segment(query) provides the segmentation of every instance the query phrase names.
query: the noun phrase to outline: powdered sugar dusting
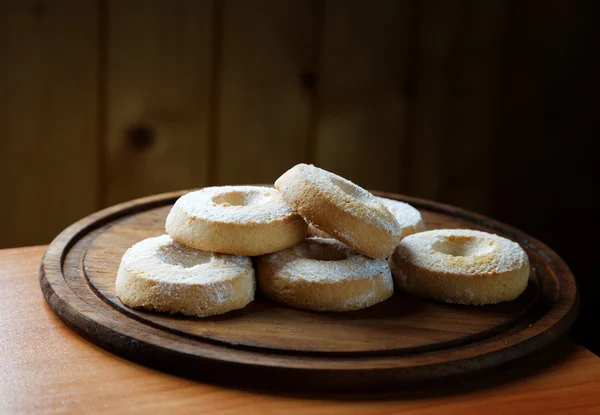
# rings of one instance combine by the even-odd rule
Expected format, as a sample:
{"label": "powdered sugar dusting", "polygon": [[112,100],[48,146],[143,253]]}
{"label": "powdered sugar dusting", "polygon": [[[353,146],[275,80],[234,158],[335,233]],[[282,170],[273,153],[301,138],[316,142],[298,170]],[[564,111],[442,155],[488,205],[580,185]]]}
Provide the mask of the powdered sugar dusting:
{"label": "powdered sugar dusting", "polygon": [[393,280],[389,266],[386,260],[371,259],[360,254],[337,240],[326,238],[307,238],[303,243],[283,251],[261,257],[259,261],[266,261],[273,274],[285,281],[285,286],[310,286],[312,294],[318,298],[323,289],[337,291],[337,299],[335,303],[318,301],[308,308],[319,311],[332,311],[355,310],[371,306],[388,298],[393,292]]}
{"label": "powdered sugar dusting", "polygon": [[[215,222],[240,224],[249,222],[266,223],[291,217],[296,215],[289,206],[285,203],[276,189],[267,187],[251,186],[221,186],[219,187],[208,187],[185,195],[177,200],[176,205],[192,217]],[[243,204],[232,204],[227,201],[232,199],[241,200]]]}
{"label": "powdered sugar dusting", "polygon": [[[248,257],[218,254],[200,251],[189,248],[176,242],[168,235],[146,239],[136,244],[128,250],[122,258],[121,267],[131,273],[135,273],[145,278],[161,283],[155,286],[157,290],[170,291],[176,284],[197,285],[211,286],[211,291],[217,299],[224,299],[228,294],[223,290],[228,286],[222,282],[237,277],[240,273],[252,271],[252,264]],[[196,265],[186,266],[182,258],[188,259],[194,256],[200,259]],[[167,255],[169,260],[164,260]]]}
{"label": "powdered sugar dusting", "polygon": [[[484,274],[495,275],[528,266],[529,260],[524,250],[516,243],[494,234],[474,230],[454,229],[442,229],[417,233],[404,238],[399,244],[396,252],[404,260],[417,266],[437,272],[453,274],[480,275]],[[463,244],[465,246],[457,246],[465,252],[458,252],[455,256],[450,248],[453,243]]]}
{"label": "powdered sugar dusting", "polygon": [[[374,300],[376,297],[376,293],[371,290],[365,292],[361,295],[353,296],[348,297],[343,304],[344,308],[358,309],[363,308],[374,305]],[[390,291],[393,290],[393,279],[382,279],[386,286]]]}
{"label": "powdered sugar dusting", "polygon": [[388,208],[390,212],[394,215],[400,226],[402,236],[405,237],[411,234],[423,231],[426,229],[425,224],[419,211],[409,204],[404,202],[381,197],[377,197],[378,201]]}
{"label": "powdered sugar dusting", "polygon": [[399,233],[399,226],[393,215],[389,211],[374,195],[349,180],[335,174],[311,165],[301,165],[295,166],[303,169],[303,173],[307,179],[323,192],[330,195],[332,200],[337,200],[342,205],[344,210],[349,212],[355,216],[365,218],[367,222],[373,225],[384,229],[391,234],[395,234]]}
{"label": "powdered sugar dusting", "polygon": [[[391,274],[387,261],[383,259],[379,260],[369,258],[360,254],[337,240],[322,238],[309,238],[299,245],[273,254],[265,255],[263,259],[273,265],[279,274],[294,279],[302,279],[312,281],[334,281],[342,279],[361,279],[370,278],[378,274],[389,275],[389,283],[392,284]],[[303,244],[317,243],[324,249],[331,249],[345,252],[345,259],[325,261],[302,257]]]}

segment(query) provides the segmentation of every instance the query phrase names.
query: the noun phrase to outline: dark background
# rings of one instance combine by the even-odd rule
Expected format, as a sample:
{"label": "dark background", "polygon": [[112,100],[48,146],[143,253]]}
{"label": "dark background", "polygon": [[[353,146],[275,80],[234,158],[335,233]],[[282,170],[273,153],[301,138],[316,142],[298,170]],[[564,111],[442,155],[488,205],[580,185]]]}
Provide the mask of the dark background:
{"label": "dark background", "polygon": [[567,261],[577,278],[582,298],[581,314],[572,335],[597,354],[600,348],[591,335],[597,325],[600,298],[597,268],[597,161],[599,74],[599,2],[555,0],[417,1],[306,0],[142,1],[69,0],[39,1],[0,0],[0,214],[3,219],[0,248],[47,243],[69,223],[105,206],[148,194],[215,184],[269,183],[297,162],[311,162],[342,175],[367,188],[398,192],[443,201],[485,214],[516,226],[547,243]]}

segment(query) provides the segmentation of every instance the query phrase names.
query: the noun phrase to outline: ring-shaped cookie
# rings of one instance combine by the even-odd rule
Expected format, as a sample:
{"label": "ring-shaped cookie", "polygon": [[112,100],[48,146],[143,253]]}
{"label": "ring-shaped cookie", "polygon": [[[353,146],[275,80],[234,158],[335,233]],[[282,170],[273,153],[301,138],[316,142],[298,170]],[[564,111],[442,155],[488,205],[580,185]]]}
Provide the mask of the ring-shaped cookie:
{"label": "ring-shaped cookie", "polygon": [[185,195],[178,199],[172,208],[166,220],[166,231],[175,240],[190,247],[206,251],[237,255],[254,256],[279,251],[301,242],[305,238],[307,226],[303,219],[286,204],[277,190],[273,188],[254,186],[223,186],[221,187],[208,187]]}
{"label": "ring-shaped cookie", "polygon": [[275,186],[281,193],[284,200],[301,216],[310,224],[348,245],[363,254],[373,258],[385,258],[391,255],[401,237],[401,230],[397,221],[390,211],[370,193],[350,181],[312,165],[298,164],[286,172],[275,182]]}
{"label": "ring-shaped cookie", "polygon": [[[401,229],[402,237],[403,238],[414,233],[425,231],[426,227],[421,215],[419,211],[408,203],[381,197],[377,197],[378,201],[388,208],[395,217]],[[331,238],[331,236],[325,232],[309,224],[307,233],[307,237],[314,237]]]}
{"label": "ring-shaped cookie", "polygon": [[132,246],[123,256],[118,272],[116,283],[116,293],[120,300],[129,307],[142,309],[204,317],[223,313],[244,307],[253,300],[255,291],[254,271],[251,260],[247,257],[217,254],[192,249],[176,242],[168,235],[146,239]]}
{"label": "ring-shaped cookie", "polygon": [[259,287],[265,295],[275,301],[292,307],[317,311],[350,311],[369,307],[385,300],[393,294],[393,281],[387,261],[368,258],[334,239],[309,238],[300,244],[286,250],[256,258],[256,271]]}
{"label": "ring-shaped cookie", "polygon": [[378,201],[388,208],[388,209],[395,217],[401,229],[402,237],[403,238],[415,233],[421,232],[427,230],[421,214],[416,208],[407,203],[382,197],[377,197]]}
{"label": "ring-shaped cookie", "polygon": [[517,243],[494,234],[473,230],[443,229],[422,232],[411,235],[401,241],[393,256],[393,274],[397,287],[416,296],[452,303],[475,305],[491,304],[513,300],[521,294],[527,287],[530,270],[529,260],[526,253]]}

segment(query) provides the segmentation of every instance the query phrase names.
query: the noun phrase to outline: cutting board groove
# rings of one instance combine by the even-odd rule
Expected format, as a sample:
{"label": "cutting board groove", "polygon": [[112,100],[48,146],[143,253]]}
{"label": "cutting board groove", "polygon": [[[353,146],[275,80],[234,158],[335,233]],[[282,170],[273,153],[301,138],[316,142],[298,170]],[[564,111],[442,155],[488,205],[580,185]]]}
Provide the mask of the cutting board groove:
{"label": "cutting board groove", "polygon": [[40,271],[42,291],[51,307],[69,326],[94,343],[134,361],[174,373],[206,380],[244,386],[306,390],[363,390],[405,386],[469,376],[497,367],[523,357],[551,343],[567,331],[576,317],[578,300],[574,278],[565,263],[547,246],[516,229],[476,214],[438,203],[394,194],[375,192],[379,195],[408,202],[420,209],[429,228],[471,228],[497,233],[521,243],[530,257],[532,272],[526,293],[508,303],[479,307],[444,304],[420,299],[397,292],[389,300],[368,309],[345,313],[317,313],[289,308],[270,301],[258,292],[254,302],[244,309],[209,318],[196,318],[134,310],[123,305],[115,295],[114,284],[121,256],[129,246],[143,239],[164,233],[164,220],[172,204],[184,192],[175,192],[132,201],[100,211],[70,226],[53,241],[45,254]]}

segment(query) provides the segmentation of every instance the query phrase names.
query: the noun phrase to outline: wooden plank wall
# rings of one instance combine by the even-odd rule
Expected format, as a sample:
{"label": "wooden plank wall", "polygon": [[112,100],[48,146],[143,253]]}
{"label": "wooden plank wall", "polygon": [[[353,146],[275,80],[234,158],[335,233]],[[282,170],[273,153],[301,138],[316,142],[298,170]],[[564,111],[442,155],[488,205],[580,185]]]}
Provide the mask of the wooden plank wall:
{"label": "wooden plank wall", "polygon": [[501,60],[506,33],[511,27],[510,14],[511,2],[499,0],[449,2],[442,0],[427,0],[421,4],[419,20],[421,24],[417,57],[417,86],[411,160],[413,162],[409,192],[418,196],[446,201],[483,212],[489,211],[493,152],[498,124],[497,102],[499,97],[502,65]]}
{"label": "wooden plank wall", "polygon": [[352,179],[363,186],[442,200],[486,213],[491,211],[496,154],[513,154],[501,144],[519,141],[534,128],[528,123],[542,104],[543,79],[530,82],[540,70],[540,45],[547,35],[558,42],[574,19],[563,22],[559,17],[569,13],[571,2],[531,0],[450,1],[438,0],[148,0],[0,0],[0,195],[0,216],[8,219],[0,236],[0,247],[46,243],[66,225],[102,207],[149,194],[204,185],[271,182],[296,162],[312,162]]}
{"label": "wooden plank wall", "polygon": [[181,188],[193,188],[207,183],[209,171],[209,110],[211,91],[214,4],[212,0],[180,0],[169,2],[162,0],[110,0],[106,12],[106,103],[106,185],[106,198],[104,202],[109,205],[134,198]]}
{"label": "wooden plank wall", "polygon": [[58,0],[51,3],[27,1],[0,1],[0,215],[3,219],[0,234],[0,247],[47,243],[62,229],[78,218],[98,208],[98,161],[96,147],[98,136],[98,26],[99,8],[96,2],[73,0]]}
{"label": "wooden plank wall", "polygon": [[326,2],[324,25],[320,51],[318,115],[314,148],[314,160],[316,164],[359,183],[366,188],[396,191],[405,189],[406,161],[405,145],[406,137],[407,100],[404,89],[410,63],[411,28],[413,3],[409,1],[391,1],[333,0]]}
{"label": "wooden plank wall", "polygon": [[309,160],[306,153],[310,115],[311,93],[302,86],[301,79],[303,72],[314,70],[315,2],[303,0],[228,0],[219,3],[222,10],[218,35],[221,37],[219,58],[218,95],[216,110],[215,140],[217,144],[215,181],[219,184],[252,183],[271,183],[292,165]]}

